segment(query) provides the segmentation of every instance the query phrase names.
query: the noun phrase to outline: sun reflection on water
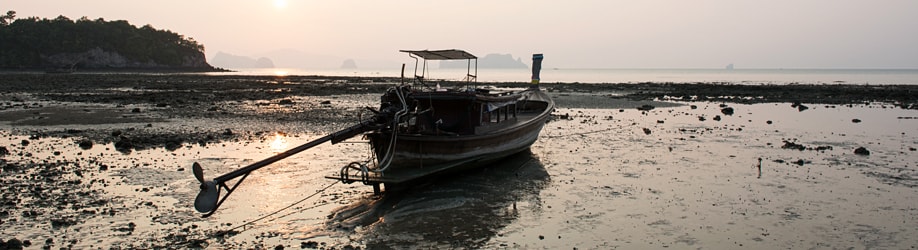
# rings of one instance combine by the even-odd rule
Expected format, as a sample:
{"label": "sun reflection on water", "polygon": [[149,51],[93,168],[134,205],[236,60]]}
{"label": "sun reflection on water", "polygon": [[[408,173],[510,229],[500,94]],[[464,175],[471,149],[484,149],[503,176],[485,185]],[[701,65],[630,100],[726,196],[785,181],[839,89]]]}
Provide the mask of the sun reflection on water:
{"label": "sun reflection on water", "polygon": [[287,136],[283,133],[281,132],[277,132],[274,136],[274,140],[270,143],[270,147],[272,151],[272,152],[277,153],[283,152],[288,147],[288,143],[286,139]]}

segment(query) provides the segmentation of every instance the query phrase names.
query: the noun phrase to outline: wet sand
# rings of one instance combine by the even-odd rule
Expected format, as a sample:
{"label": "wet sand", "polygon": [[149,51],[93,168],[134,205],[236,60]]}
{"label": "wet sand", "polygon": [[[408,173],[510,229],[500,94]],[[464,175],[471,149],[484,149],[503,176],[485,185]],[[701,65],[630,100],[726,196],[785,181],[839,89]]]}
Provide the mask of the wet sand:
{"label": "wet sand", "polygon": [[[314,77],[220,77],[193,75],[0,75],[3,85],[0,95],[0,196],[0,239],[5,243],[28,241],[30,248],[153,248],[157,247],[262,248],[496,248],[606,249],[663,248],[881,248],[908,249],[918,247],[918,165],[918,110],[914,109],[916,88],[909,86],[741,86],[709,84],[636,84],[628,85],[544,84],[559,106],[532,149],[486,168],[430,182],[408,191],[375,196],[369,186],[337,184],[323,178],[351,161],[368,158],[367,146],[356,137],[349,143],[323,145],[267,167],[250,176],[212,218],[200,218],[191,206],[199,185],[190,172],[192,162],[201,162],[210,178],[283,151],[359,120],[364,106],[374,106],[379,94],[398,79]],[[870,155],[854,153],[862,146]]]}

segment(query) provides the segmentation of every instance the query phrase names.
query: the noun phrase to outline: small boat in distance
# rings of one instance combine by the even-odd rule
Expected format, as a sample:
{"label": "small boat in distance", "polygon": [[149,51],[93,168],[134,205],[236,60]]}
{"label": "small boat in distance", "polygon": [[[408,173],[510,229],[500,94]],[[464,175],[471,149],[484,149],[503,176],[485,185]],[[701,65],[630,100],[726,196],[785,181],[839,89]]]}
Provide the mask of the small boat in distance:
{"label": "small boat in distance", "polygon": [[[203,169],[197,162],[193,166],[194,175],[201,184],[201,190],[195,201],[195,208],[206,216],[211,215],[251,172],[272,163],[328,141],[336,143],[358,135],[365,135],[374,153],[374,160],[361,162],[357,161],[342,167],[339,173],[325,177],[347,183],[360,182],[374,187],[374,192],[380,193],[382,184],[388,189],[410,186],[415,180],[479,167],[528,149],[536,140],[554,108],[554,101],[539,88],[539,72],[541,68],[542,54],[533,54],[532,84],[519,90],[498,90],[479,88],[477,81],[477,57],[463,50],[401,50],[416,60],[413,80],[405,81],[403,64],[402,83],[387,90],[382,96],[378,109],[372,109],[374,116],[355,125],[210,180],[204,180]],[[426,79],[428,60],[466,60],[468,66],[465,79],[457,83]],[[231,187],[225,182],[242,177]],[[224,190],[228,193],[220,199],[220,190]]]}

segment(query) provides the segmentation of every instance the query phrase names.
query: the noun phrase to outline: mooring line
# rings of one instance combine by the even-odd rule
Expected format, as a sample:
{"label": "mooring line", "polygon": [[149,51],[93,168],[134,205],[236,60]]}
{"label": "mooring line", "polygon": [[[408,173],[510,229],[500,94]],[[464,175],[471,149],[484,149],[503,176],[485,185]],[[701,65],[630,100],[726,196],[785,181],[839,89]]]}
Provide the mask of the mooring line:
{"label": "mooring line", "polygon": [[[219,232],[218,235],[226,234],[227,233],[234,232],[236,229],[243,228],[242,232],[248,230],[244,228],[249,225],[251,225],[264,219],[279,213],[285,210],[295,206],[325,191],[331,187],[338,183],[338,181],[335,181],[330,184],[319,190],[315,193],[308,196],[304,198],[285,207],[263,216],[249,222],[243,223],[243,224],[222,232]],[[269,220],[268,222],[273,221],[277,219],[283,218],[294,213],[289,213],[282,216]],[[316,206],[309,208],[315,208]]]}

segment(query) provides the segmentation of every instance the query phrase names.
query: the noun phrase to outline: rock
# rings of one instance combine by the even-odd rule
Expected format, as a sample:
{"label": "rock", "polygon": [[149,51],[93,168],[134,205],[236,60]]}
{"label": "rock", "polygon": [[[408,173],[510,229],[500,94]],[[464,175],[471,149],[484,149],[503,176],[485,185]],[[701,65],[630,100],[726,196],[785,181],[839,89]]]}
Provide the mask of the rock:
{"label": "rock", "polygon": [[721,112],[725,115],[733,115],[734,113],[734,109],[731,107],[726,107],[722,109],[721,108]]}
{"label": "rock", "polygon": [[693,110],[698,108],[697,105],[690,105],[690,108],[693,109]]}
{"label": "rock", "polygon": [[714,115],[716,116],[712,119],[716,121],[721,121],[721,116],[719,115]]}
{"label": "rock", "polygon": [[768,120],[767,119],[766,124],[770,124],[768,125],[773,124],[773,121],[769,120]]}
{"label": "rock", "polygon": [[643,128],[643,132],[648,135],[651,134],[651,130],[647,128]]}
{"label": "rock", "polygon": [[702,116],[698,116],[698,120],[701,121],[705,121],[706,119],[706,118]]}
{"label": "rock", "polygon": [[182,147],[183,143],[183,140],[177,136],[172,136],[168,138],[167,139],[164,147],[169,151],[174,151]]}
{"label": "rock", "polygon": [[646,104],[644,105],[643,105],[639,107],[637,107],[638,110],[645,111],[653,110],[655,107],[651,105]]}
{"label": "rock", "polygon": [[807,148],[803,145],[788,141],[784,141],[785,144],[780,148],[785,149],[791,149],[803,151]]}
{"label": "rock", "polygon": [[308,241],[304,242],[301,242],[301,248],[305,249],[306,248],[313,249],[317,249],[319,245],[319,243],[314,241]]}
{"label": "rock", "polygon": [[20,144],[23,146],[28,146],[30,143],[30,141],[28,140],[23,139],[25,140],[21,140]]}
{"label": "rock", "polygon": [[851,122],[856,123],[860,123],[861,121],[861,120],[856,118],[851,120],[853,121]]}
{"label": "rock", "polygon": [[860,147],[856,149],[855,148],[854,153],[858,155],[863,155],[865,156],[870,155],[870,151],[863,147]]}
{"label": "rock", "polygon": [[273,248],[276,250],[283,250],[286,248],[282,245],[278,245]]}
{"label": "rock", "polygon": [[279,103],[281,105],[290,105],[294,104],[294,101],[289,99],[282,99],[284,100],[280,100]]}
{"label": "rock", "polygon": [[116,150],[123,153],[127,153],[131,151],[133,147],[133,143],[132,142],[129,138],[125,137],[122,136],[119,141],[114,144]]}
{"label": "rock", "polygon": [[5,156],[10,154],[8,153],[10,153],[6,147],[0,146],[0,157]]}
{"label": "rock", "polygon": [[800,104],[802,105],[799,105],[797,106],[798,112],[801,112],[808,109],[808,107],[804,105]]}
{"label": "rock", "polygon": [[93,143],[91,140],[87,139],[83,139],[78,142],[79,147],[82,149],[87,150],[92,148],[93,147]]}
{"label": "rock", "polygon": [[141,111],[141,109],[139,108],[135,108],[130,111],[133,113],[140,113]]}
{"label": "rock", "polygon": [[224,130],[223,135],[230,136],[234,135],[234,132],[230,129],[228,128]]}
{"label": "rock", "polygon": [[18,239],[14,238],[12,238],[5,243],[6,249],[23,249],[24,247],[23,242]]}
{"label": "rock", "polygon": [[323,101],[319,104],[324,105],[330,105],[331,103],[331,101],[329,100],[325,100],[327,101]]}

